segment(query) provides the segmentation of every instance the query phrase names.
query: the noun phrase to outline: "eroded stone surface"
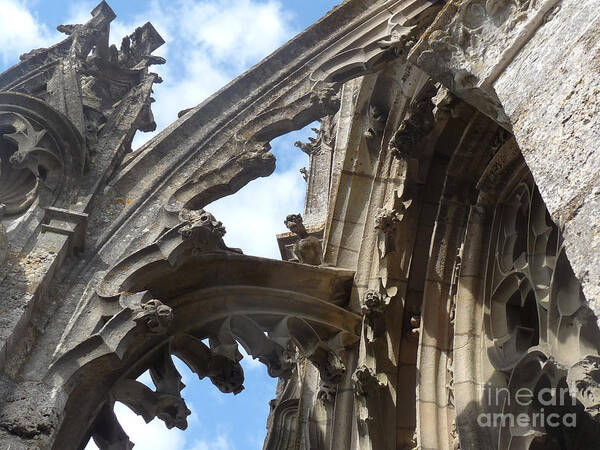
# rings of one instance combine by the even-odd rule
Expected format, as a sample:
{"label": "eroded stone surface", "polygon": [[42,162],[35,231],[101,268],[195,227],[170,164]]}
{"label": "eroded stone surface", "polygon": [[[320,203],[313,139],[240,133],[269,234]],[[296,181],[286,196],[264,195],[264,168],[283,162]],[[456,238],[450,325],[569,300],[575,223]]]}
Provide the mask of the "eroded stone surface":
{"label": "eroded stone surface", "polygon": [[[169,428],[185,429],[190,412],[181,393],[184,386],[171,356],[178,356],[201,379],[207,379],[224,395],[244,390],[240,346],[279,380],[269,419],[265,449],[373,450],[424,449],[595,448],[598,437],[598,361],[600,334],[596,317],[600,295],[597,166],[597,5],[591,0],[527,0],[377,1],[349,0],[199,106],[182,111],[175,122],[135,152],[130,148],[135,132],[154,130],[152,85],[161,81],[149,68],[166,61],[151,54],[164,42],[150,23],[139,27],[118,46],[109,46],[108,30],[116,15],[104,1],[97,6],[89,23],[59,26],[67,38],[50,49],[38,49],[22,56],[21,62],[0,76],[0,445],[14,449],[76,450],[91,437],[101,449],[131,449],[133,445],[113,412],[114,401],[120,401],[148,421],[158,417]],[[283,261],[252,257],[226,245],[225,226],[203,207],[276,168],[269,141],[317,120],[322,123],[314,138],[295,146],[309,155],[305,212],[281,218],[291,232],[277,236]],[[551,412],[576,415],[577,427],[482,427],[477,420],[481,413],[535,414],[540,406],[489,402],[484,395],[498,388],[512,395],[523,389],[567,387],[567,404],[555,405]],[[149,369],[155,390],[135,380]]]}

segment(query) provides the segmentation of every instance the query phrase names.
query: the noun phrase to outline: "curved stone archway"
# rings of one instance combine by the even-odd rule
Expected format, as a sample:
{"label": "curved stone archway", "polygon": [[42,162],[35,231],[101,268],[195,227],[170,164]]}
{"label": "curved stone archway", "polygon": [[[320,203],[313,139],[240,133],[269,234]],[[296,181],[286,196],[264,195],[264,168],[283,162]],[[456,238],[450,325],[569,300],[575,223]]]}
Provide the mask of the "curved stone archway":
{"label": "curved stone archway", "polygon": [[[469,153],[471,139],[464,138],[450,162],[432,240],[420,329],[417,402],[419,444],[424,448],[448,449],[589,448],[598,432],[590,401],[596,385],[590,378],[594,365],[593,358],[599,353],[600,330],[567,259],[560,230],[552,221],[513,137],[488,149],[489,158],[481,154],[481,140],[478,153]],[[554,426],[533,422],[545,420],[544,411],[553,419],[573,419],[573,426]],[[556,396],[556,402],[545,404],[542,395]],[[475,136],[482,136],[480,123]]]}
{"label": "curved stone archway", "polygon": [[[599,427],[585,411],[585,402],[573,387],[583,374],[571,375],[573,368],[599,352],[600,331],[567,259],[560,231],[551,219],[520,154],[505,147],[494,158],[481,178],[479,201],[471,210],[465,238],[465,247],[458,283],[454,344],[456,404],[458,431],[471,438],[467,448],[561,448],[568,449],[587,448],[594,443]],[[516,425],[511,421],[520,417],[522,421]]]}
{"label": "curved stone archway", "polygon": [[596,31],[598,25],[597,4],[593,1],[576,2],[569,0],[518,1],[489,1],[470,0],[447,2],[440,13],[410,52],[408,59],[451,90],[455,94],[513,133],[553,220],[560,223],[565,240],[565,249],[585,295],[597,316],[600,291],[600,270],[595,262],[599,247],[596,228],[588,225],[596,222],[597,200],[594,189],[597,184],[598,163],[596,115],[589,112],[595,108],[597,79],[596,56],[600,50]]}
{"label": "curved stone archway", "polygon": [[[157,416],[169,427],[186,428],[189,411],[181,395],[181,377],[172,362],[171,355],[179,357],[202,379],[206,377],[223,393],[239,393],[243,388],[243,373],[238,343],[254,358],[264,363],[272,377],[289,377],[298,358],[306,359],[316,367],[323,383],[338,384],[345,371],[345,351],[358,341],[361,317],[343,308],[349,299],[353,276],[352,271],[264,259],[242,255],[239,250],[226,248],[222,239],[224,228],[208,212],[183,212],[181,224],[165,233],[155,242],[119,262],[107,273],[90,310],[103,311],[89,338],[60,356],[53,365],[47,378],[49,384],[60,387],[56,401],[64,403],[65,414],[54,445],[56,449],[76,448],[92,436],[101,449],[130,448],[131,444],[111,409],[115,401],[122,402],[148,422]],[[135,379],[148,369],[156,388],[152,390]],[[75,322],[72,332],[81,331]],[[85,323],[94,324],[87,316]]]}

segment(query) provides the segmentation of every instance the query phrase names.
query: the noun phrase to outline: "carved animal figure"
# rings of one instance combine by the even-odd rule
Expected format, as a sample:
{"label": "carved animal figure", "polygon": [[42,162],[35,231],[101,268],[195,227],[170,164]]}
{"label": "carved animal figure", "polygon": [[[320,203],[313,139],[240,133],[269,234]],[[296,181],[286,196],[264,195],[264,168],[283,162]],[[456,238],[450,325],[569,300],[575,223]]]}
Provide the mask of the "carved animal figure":
{"label": "carved animal figure", "polygon": [[284,222],[288,229],[300,238],[293,246],[293,251],[298,261],[305,264],[318,265],[322,264],[322,249],[321,244],[318,238],[309,235],[303,223],[302,215],[298,214],[292,214],[287,216]]}

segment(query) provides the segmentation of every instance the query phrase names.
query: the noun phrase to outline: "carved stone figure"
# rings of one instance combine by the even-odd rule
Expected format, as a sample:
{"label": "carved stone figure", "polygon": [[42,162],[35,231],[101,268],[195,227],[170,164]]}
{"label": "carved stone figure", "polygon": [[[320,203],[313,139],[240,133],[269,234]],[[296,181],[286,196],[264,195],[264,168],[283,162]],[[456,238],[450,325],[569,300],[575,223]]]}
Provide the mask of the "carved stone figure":
{"label": "carved stone figure", "polygon": [[305,264],[318,265],[322,264],[322,251],[321,244],[318,238],[309,235],[303,223],[302,216],[299,214],[292,214],[287,216],[284,223],[289,230],[296,235],[300,239],[294,244],[293,251],[298,261]]}
{"label": "carved stone figure", "polygon": [[405,157],[416,158],[419,154],[418,143],[433,129],[434,125],[433,104],[431,99],[435,94],[434,88],[430,88],[423,93],[418,98],[413,99],[404,118],[395,132],[390,142],[390,146],[396,151],[399,157]]}
{"label": "carved stone figure", "polygon": [[179,219],[185,224],[179,231],[183,238],[192,242],[197,251],[223,250],[227,249],[222,239],[225,234],[225,228],[221,222],[216,220],[213,215],[203,210],[182,210],[179,215]]}
{"label": "carved stone figure", "polygon": [[370,106],[369,111],[369,126],[364,134],[366,139],[371,140],[381,136],[384,128],[387,121],[387,113],[382,112],[377,106]]}
{"label": "carved stone figure", "polygon": [[384,313],[386,308],[389,304],[389,298],[386,298],[376,291],[368,290],[363,296],[361,307],[363,314],[380,314]]}
{"label": "carved stone figure", "polygon": [[302,168],[300,168],[299,171],[302,175],[304,180],[308,182],[309,174],[308,170],[304,167]]}
{"label": "carved stone figure", "polygon": [[173,318],[172,309],[159,301],[154,299],[142,304],[136,314],[133,320],[138,323],[142,324],[147,327],[150,332],[156,334],[164,334],[167,330]]}

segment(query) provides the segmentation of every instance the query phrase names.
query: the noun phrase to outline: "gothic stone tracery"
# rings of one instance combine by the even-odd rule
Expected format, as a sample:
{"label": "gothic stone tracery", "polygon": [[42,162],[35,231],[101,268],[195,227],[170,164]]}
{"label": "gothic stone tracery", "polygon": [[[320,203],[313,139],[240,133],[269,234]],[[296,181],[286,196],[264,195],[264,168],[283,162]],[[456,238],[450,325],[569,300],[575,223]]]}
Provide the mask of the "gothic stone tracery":
{"label": "gothic stone tracery", "polygon": [[[223,394],[245,395],[242,351],[262,363],[279,384],[267,423],[265,450],[520,449],[593,449],[600,436],[600,364],[597,166],[597,4],[593,1],[522,1],[348,0],[202,104],[182,111],[174,123],[140,148],[130,148],[136,131],[154,131],[152,85],[163,81],[149,69],[166,61],[153,54],[164,42],[150,22],[139,26],[117,46],[109,45],[110,24],[117,16],[104,0],[93,10],[88,23],[60,25],[66,39],[50,48],[32,50],[0,77],[0,446],[12,449],[81,449],[91,438],[101,450],[131,449],[134,445],[113,411],[119,401],[148,422],[158,417],[168,428],[186,429],[190,414],[174,356]],[[210,203],[275,170],[270,140],[319,120],[316,136],[294,145],[308,156],[305,211],[280,218],[290,232],[277,235],[282,261],[255,257],[227,245],[226,226],[210,213]],[[148,370],[152,384],[138,381]]]}

